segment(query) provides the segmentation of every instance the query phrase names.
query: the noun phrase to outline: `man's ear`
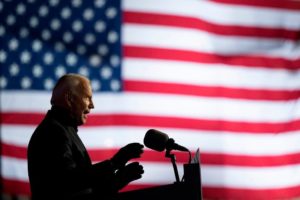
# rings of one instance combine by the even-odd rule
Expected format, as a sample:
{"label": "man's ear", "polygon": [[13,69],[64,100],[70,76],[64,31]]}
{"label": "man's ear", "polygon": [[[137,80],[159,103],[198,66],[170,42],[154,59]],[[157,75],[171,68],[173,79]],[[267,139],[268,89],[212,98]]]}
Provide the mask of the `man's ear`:
{"label": "man's ear", "polygon": [[69,92],[68,91],[65,95],[65,101],[68,107],[72,107],[73,97],[73,95]]}

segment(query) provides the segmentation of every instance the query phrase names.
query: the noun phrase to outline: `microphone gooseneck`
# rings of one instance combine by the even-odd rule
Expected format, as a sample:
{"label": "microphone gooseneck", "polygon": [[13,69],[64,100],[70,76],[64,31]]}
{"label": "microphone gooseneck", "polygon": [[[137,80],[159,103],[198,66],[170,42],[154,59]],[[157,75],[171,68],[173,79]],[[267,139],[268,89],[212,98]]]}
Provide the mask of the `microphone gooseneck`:
{"label": "microphone gooseneck", "polygon": [[146,132],[144,139],[144,142],[145,146],[149,148],[160,152],[166,150],[165,156],[168,158],[171,158],[171,160],[173,167],[175,175],[176,181],[178,183],[180,182],[178,170],[176,164],[176,159],[174,154],[171,154],[171,150],[185,151],[189,153],[189,164],[191,160],[191,152],[186,148],[180,145],[175,143],[174,139],[170,138],[169,137],[168,135],[160,131],[153,129],[151,129]]}

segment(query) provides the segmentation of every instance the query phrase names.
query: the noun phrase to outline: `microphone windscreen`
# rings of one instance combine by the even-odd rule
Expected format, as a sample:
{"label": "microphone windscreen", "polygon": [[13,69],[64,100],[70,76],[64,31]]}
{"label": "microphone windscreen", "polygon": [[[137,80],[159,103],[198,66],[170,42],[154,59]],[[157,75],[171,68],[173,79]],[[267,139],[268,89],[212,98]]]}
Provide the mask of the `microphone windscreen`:
{"label": "microphone windscreen", "polygon": [[147,131],[144,138],[144,142],[145,146],[149,148],[160,152],[165,150],[167,142],[169,139],[168,135],[164,133],[154,129],[151,129]]}

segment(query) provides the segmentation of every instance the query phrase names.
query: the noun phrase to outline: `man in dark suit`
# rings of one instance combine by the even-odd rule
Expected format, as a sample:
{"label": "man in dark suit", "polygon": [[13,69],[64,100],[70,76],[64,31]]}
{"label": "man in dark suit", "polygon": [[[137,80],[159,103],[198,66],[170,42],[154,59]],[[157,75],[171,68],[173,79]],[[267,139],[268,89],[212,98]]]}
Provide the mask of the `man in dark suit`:
{"label": "man in dark suit", "polygon": [[59,79],[53,91],[51,101],[52,106],[31,137],[28,147],[28,167],[29,177],[32,195],[32,200],[68,200],[113,199],[119,190],[132,181],[141,178],[144,171],[142,166],[137,162],[127,163],[130,159],[140,157],[143,151],[143,145],[136,143],[129,144],[119,150],[112,158],[105,161],[93,164],[82,142],[77,133],[77,127],[87,122],[87,116],[94,107],[92,99],[92,90],[89,80],[83,76],[74,74],[68,74]]}

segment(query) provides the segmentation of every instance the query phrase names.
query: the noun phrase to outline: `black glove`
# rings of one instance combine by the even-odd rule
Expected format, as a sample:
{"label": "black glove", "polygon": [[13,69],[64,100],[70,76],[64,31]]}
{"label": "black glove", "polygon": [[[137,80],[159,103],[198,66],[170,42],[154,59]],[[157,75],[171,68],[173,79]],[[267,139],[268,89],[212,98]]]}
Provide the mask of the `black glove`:
{"label": "black glove", "polygon": [[137,162],[133,162],[120,169],[116,172],[116,185],[118,190],[123,188],[124,187],[132,181],[136,180],[141,178],[143,173],[144,173],[143,166],[141,165]]}
{"label": "black glove", "polygon": [[143,145],[138,143],[131,143],[123,147],[115,154],[111,160],[112,163],[116,170],[122,167],[131,159],[135,158],[139,158],[143,152]]}

